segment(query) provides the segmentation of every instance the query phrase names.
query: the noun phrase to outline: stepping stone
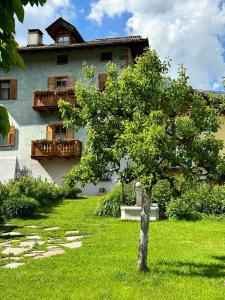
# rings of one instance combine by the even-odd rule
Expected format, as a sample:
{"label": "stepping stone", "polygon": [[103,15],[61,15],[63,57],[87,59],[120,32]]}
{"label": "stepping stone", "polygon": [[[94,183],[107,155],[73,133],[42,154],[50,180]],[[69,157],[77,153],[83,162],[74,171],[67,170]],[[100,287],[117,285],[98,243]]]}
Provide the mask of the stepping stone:
{"label": "stepping stone", "polygon": [[43,253],[40,255],[34,257],[34,259],[46,258],[47,257],[58,255],[63,254],[65,251],[63,249],[59,248],[54,248],[56,249],[52,249]]}
{"label": "stepping stone", "polygon": [[24,254],[23,257],[33,257],[37,255],[37,253],[27,253],[29,254]]}
{"label": "stepping stone", "polygon": [[36,225],[35,225],[28,225],[24,227],[28,228],[32,228],[35,229],[40,227]]}
{"label": "stepping stone", "polygon": [[47,227],[49,228],[44,228],[44,231],[53,231],[58,230],[61,228],[59,227]]}
{"label": "stepping stone", "polygon": [[82,246],[82,242],[80,241],[77,242],[65,243],[61,245],[67,248],[73,249],[78,248]]}
{"label": "stepping stone", "polygon": [[20,242],[19,246],[22,247],[24,247],[33,248],[36,243],[36,241],[23,241],[25,242]]}
{"label": "stepping stone", "polygon": [[45,241],[36,241],[35,243],[38,245],[44,245],[45,243]]}
{"label": "stepping stone", "polygon": [[13,269],[18,267],[24,265],[24,263],[10,263],[2,267],[4,268]]}
{"label": "stepping stone", "polygon": [[31,236],[26,236],[27,239],[31,240],[34,239],[32,240],[37,240],[42,239],[41,236],[37,235],[29,235]]}
{"label": "stepping stone", "polygon": [[0,243],[0,246],[10,246],[11,244],[11,242],[2,242],[4,243]]}
{"label": "stepping stone", "polygon": [[48,250],[53,249],[55,249],[59,247],[57,246],[53,246],[55,245],[51,246],[48,246],[47,248]]}
{"label": "stepping stone", "polygon": [[6,257],[2,259],[5,260],[11,260],[16,261],[21,260],[22,257]]}
{"label": "stepping stone", "polygon": [[82,236],[69,236],[65,237],[66,240],[71,241],[72,241],[83,238],[85,236],[80,235]]}
{"label": "stepping stone", "polygon": [[7,255],[11,254],[15,255],[15,256],[27,251],[29,249],[25,248],[19,248],[9,247],[7,248],[1,252],[2,254]]}
{"label": "stepping stone", "polygon": [[65,231],[65,234],[78,234],[80,232],[77,230],[75,231]]}
{"label": "stepping stone", "polygon": [[14,231],[10,232],[8,232],[1,234],[1,236],[8,237],[18,236],[22,236],[22,233]]}

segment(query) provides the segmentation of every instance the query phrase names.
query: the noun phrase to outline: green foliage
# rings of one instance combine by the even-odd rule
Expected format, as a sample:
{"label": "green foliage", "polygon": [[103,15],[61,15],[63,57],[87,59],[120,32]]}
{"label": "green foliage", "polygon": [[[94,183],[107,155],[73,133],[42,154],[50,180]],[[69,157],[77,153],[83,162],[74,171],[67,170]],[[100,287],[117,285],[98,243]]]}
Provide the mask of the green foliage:
{"label": "green foliage", "polygon": [[26,176],[10,181],[7,185],[7,186],[10,191],[10,197],[18,197],[22,194],[28,197],[35,198],[41,205],[62,199],[63,197],[63,188],[59,187],[54,184],[40,178],[35,178],[27,176]]}
{"label": "green foliage", "polygon": [[225,215],[225,186],[216,186],[211,188],[206,184],[202,184],[200,185],[196,185],[191,188],[193,189],[188,190],[181,195],[181,197],[173,200],[167,205],[167,209],[166,213],[169,218],[186,219],[192,219],[196,217],[203,217],[209,215]]}
{"label": "green foliage", "polygon": [[120,208],[122,200],[121,197],[121,187],[119,186],[117,186],[114,190],[110,192],[104,197],[96,211],[96,215],[99,216],[105,216],[120,217]]}
{"label": "green foliage", "polygon": [[34,214],[39,205],[39,203],[33,198],[24,197],[22,196],[23,197],[13,198],[9,198],[3,202],[3,214],[8,218],[17,218],[15,217],[21,218],[25,218],[32,217]]}
{"label": "green foliage", "polygon": [[9,190],[6,185],[5,185],[0,182],[0,205],[1,205],[3,201],[7,198],[8,198],[9,194]]}
{"label": "green foliage", "polygon": [[4,136],[2,137],[4,138],[8,133],[10,129],[10,125],[8,115],[6,108],[0,105],[0,135]]}
{"label": "green foliage", "polygon": [[96,215],[101,216],[105,216],[120,217],[121,213],[120,206],[124,204],[125,205],[135,205],[134,190],[133,184],[125,184],[122,189],[121,185],[116,186],[116,187],[103,198],[98,207],[96,211]]}
{"label": "green foliage", "polygon": [[152,202],[158,204],[160,213],[162,213],[164,214],[166,210],[166,206],[169,201],[171,200],[173,192],[172,193],[171,188],[169,182],[164,180],[165,181],[160,181],[153,187],[152,196]]}
{"label": "green foliage", "polygon": [[71,187],[69,185],[65,184],[65,186],[63,188],[63,194],[66,199],[76,199],[78,195],[81,191],[80,189],[75,186]]}
{"label": "green foliage", "polygon": [[[187,179],[197,179],[203,176],[210,182],[216,182],[225,169],[225,159],[219,154],[224,144],[215,138],[214,134],[219,128],[218,114],[215,108],[207,102],[202,93],[196,92],[189,86],[185,70],[182,65],[178,70],[178,79],[171,79],[168,75],[169,62],[161,62],[155,51],[147,49],[144,54],[136,59],[136,63],[133,68],[129,67],[120,72],[114,64],[107,64],[107,79],[104,91],[100,92],[95,83],[95,71],[93,67],[84,66],[84,80],[76,84],[76,98],[81,107],[77,108],[62,100],[59,105],[61,114],[64,120],[65,125],[77,128],[88,126],[88,138],[80,164],[74,166],[67,177],[67,182],[72,185],[78,181],[84,184],[90,182],[98,182],[103,174],[107,171],[111,174],[117,173],[124,183],[139,179],[144,187],[153,185],[159,180],[168,180],[173,187],[176,178],[170,171],[172,165],[177,165],[182,175]],[[124,168],[120,168],[122,160],[125,160]]]}
{"label": "green foliage", "polygon": [[18,54],[18,45],[14,39],[15,31],[15,14],[18,20],[18,21],[22,23],[24,19],[24,7],[29,3],[31,6],[36,5],[43,5],[47,0],[12,0],[10,1],[0,1],[0,65],[4,71],[9,71],[13,64],[18,64],[21,68],[24,65],[22,57]]}

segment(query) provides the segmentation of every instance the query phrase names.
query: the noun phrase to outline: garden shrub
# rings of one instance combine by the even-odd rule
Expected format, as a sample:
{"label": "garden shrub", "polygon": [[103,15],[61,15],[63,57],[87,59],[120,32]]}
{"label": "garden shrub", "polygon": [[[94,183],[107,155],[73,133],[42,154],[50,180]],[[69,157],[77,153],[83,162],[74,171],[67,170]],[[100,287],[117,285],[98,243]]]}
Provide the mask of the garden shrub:
{"label": "garden shrub", "polygon": [[9,195],[9,190],[7,186],[1,183],[0,184],[0,205]]}
{"label": "garden shrub", "polygon": [[29,176],[25,176],[14,180],[11,180],[7,185],[7,186],[10,191],[9,197],[12,198],[17,197],[21,197],[19,196],[24,195],[28,197],[34,198],[41,204],[46,204],[46,203],[62,199],[63,197],[63,188],[59,187],[54,184],[40,178],[34,178]]}
{"label": "garden shrub", "polygon": [[135,204],[133,183],[130,183],[123,186],[123,193],[121,185],[116,186],[114,189],[105,196],[104,197],[100,203],[96,211],[96,215],[101,216],[105,216],[120,217],[121,213],[120,206],[124,204],[125,205],[133,205]]}
{"label": "garden shrub", "polygon": [[68,186],[70,185],[65,184],[63,188],[63,194],[64,198],[69,199],[76,199],[78,195],[81,191],[80,189],[75,186],[73,187]]}
{"label": "garden shrub", "polygon": [[37,207],[38,209],[39,204],[34,198],[20,197],[18,198],[10,198],[6,199],[3,203],[3,214],[8,218],[14,218],[18,217],[23,218],[27,218],[33,216],[36,211]]}
{"label": "garden shrub", "polygon": [[200,184],[185,192],[184,192],[180,198],[174,199],[167,206],[167,211],[166,213],[169,218],[186,219],[193,219],[192,214],[197,215],[201,214],[202,217],[209,215],[221,215],[225,214],[225,187],[216,186],[211,188],[206,184]]}
{"label": "garden shrub", "polygon": [[161,214],[165,214],[166,210],[166,206],[169,201],[171,200],[172,194],[171,188],[169,182],[164,180],[162,180],[158,182],[157,183],[154,187],[152,193],[152,201],[153,203],[157,203],[159,207],[159,210]]}

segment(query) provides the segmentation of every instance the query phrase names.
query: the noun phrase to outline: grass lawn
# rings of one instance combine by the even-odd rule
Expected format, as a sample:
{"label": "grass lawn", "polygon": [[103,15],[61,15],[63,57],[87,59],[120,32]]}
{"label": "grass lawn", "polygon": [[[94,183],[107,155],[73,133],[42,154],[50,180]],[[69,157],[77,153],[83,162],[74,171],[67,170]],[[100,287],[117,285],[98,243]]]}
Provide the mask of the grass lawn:
{"label": "grass lawn", "polygon": [[[78,249],[66,250],[65,254],[37,260],[30,259],[26,265],[11,270],[0,268],[0,299],[36,300],[40,299],[45,300],[52,299],[56,300],[85,299],[164,299],[200,299],[205,300],[210,299],[225,300],[225,223],[213,221],[181,222],[175,221],[163,221],[151,223],[150,231],[149,260],[150,272],[143,274],[136,273],[137,251],[139,232],[139,223],[120,221],[119,219],[95,217],[93,213],[100,198],[95,196],[87,199],[66,201],[47,213],[43,213],[37,218],[33,220],[14,220],[10,223],[15,225],[14,229],[28,235],[31,231],[25,225],[38,225],[42,227],[53,226],[61,226],[60,232],[54,232],[55,236],[62,235],[64,230],[77,230],[81,233],[91,235],[90,237],[83,239],[83,246]],[[40,230],[32,229],[36,234]]]}

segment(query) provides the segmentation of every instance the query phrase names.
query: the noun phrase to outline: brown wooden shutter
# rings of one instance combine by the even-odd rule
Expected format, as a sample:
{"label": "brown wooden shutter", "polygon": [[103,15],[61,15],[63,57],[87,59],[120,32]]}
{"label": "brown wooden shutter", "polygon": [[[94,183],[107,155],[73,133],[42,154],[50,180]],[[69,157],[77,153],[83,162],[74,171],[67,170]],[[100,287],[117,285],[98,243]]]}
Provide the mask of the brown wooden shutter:
{"label": "brown wooden shutter", "polygon": [[99,74],[98,77],[98,86],[100,91],[103,91],[104,90],[107,77],[107,74]]}
{"label": "brown wooden shutter", "polygon": [[48,89],[51,90],[55,90],[56,86],[56,78],[54,77],[48,77]]}
{"label": "brown wooden shutter", "polygon": [[74,138],[74,132],[73,128],[67,128],[66,131],[66,140],[73,140]]}
{"label": "brown wooden shutter", "polygon": [[47,125],[46,130],[46,139],[50,141],[54,140],[55,134],[55,126],[53,125]]}
{"label": "brown wooden shutter", "polygon": [[15,79],[10,79],[10,100],[12,99],[16,99],[17,95],[17,80]]}
{"label": "brown wooden shutter", "polygon": [[72,88],[75,89],[75,77],[73,76],[68,76],[68,88]]}
{"label": "brown wooden shutter", "polygon": [[7,143],[8,146],[13,146],[15,145],[15,141],[16,131],[15,126],[10,126],[10,130],[8,134]]}

